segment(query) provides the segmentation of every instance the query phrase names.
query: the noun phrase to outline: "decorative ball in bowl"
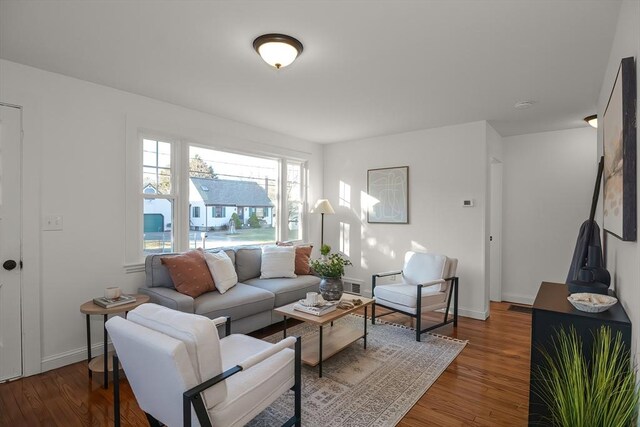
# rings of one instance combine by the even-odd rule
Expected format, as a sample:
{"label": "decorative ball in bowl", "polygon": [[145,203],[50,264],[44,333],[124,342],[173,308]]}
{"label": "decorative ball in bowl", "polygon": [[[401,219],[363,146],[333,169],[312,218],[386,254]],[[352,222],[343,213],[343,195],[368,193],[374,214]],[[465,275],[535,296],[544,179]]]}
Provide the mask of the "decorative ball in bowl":
{"label": "decorative ball in bowl", "polygon": [[599,313],[607,310],[618,302],[617,298],[611,296],[592,293],[574,293],[567,297],[568,301],[577,309],[581,311],[593,313]]}

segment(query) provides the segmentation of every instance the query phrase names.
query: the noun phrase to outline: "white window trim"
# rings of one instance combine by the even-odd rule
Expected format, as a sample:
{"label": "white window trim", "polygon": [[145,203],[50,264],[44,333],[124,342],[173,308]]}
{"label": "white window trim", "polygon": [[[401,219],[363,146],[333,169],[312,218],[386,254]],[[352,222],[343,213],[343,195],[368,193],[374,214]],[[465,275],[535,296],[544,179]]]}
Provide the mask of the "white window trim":
{"label": "white window trim", "polygon": [[[123,268],[126,273],[144,272],[145,256],[143,252],[143,231],[142,178],[142,137],[172,143],[172,171],[172,187],[175,191],[174,217],[172,223],[174,238],[174,250],[181,251],[189,247],[188,235],[189,223],[189,198],[180,196],[183,190],[188,192],[189,147],[194,146],[245,155],[279,160],[279,174],[285,177],[285,181],[281,177],[276,206],[280,207],[282,195],[287,193],[282,191],[282,182],[286,187],[286,161],[289,160],[303,165],[301,180],[303,192],[301,238],[295,241],[303,241],[308,238],[307,213],[308,209],[308,167],[311,153],[276,146],[212,132],[196,132],[191,128],[173,124],[177,129],[169,129],[171,121],[156,116],[140,117],[127,114],[126,124],[126,150],[125,205],[125,252]],[[289,224],[282,224],[286,217],[280,212],[277,230],[276,239],[283,240],[283,232]],[[242,146],[243,150],[237,150],[237,146]]]}

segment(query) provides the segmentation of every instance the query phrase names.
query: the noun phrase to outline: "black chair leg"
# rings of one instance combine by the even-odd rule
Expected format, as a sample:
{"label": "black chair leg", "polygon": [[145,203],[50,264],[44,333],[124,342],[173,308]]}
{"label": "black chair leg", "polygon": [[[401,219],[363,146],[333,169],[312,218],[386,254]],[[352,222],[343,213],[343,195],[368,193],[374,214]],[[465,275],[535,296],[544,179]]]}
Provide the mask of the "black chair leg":
{"label": "black chair leg", "polygon": [[302,391],[301,368],[301,337],[298,337],[295,346],[295,384],[295,415],[296,421],[295,425],[298,427],[301,427],[302,409],[301,411],[302,397],[301,393]]}
{"label": "black chair leg", "polygon": [[374,302],[371,307],[371,324],[374,325],[375,325],[375,309],[376,305]]}
{"label": "black chair leg", "polygon": [[112,358],[113,368],[113,376],[114,398],[114,427],[120,427],[121,420],[120,415],[120,408],[119,371],[119,360],[116,354],[114,353]]}
{"label": "black chair leg", "polygon": [[162,427],[162,424],[152,416],[150,414],[146,413],[145,414],[149,423],[150,427]]}

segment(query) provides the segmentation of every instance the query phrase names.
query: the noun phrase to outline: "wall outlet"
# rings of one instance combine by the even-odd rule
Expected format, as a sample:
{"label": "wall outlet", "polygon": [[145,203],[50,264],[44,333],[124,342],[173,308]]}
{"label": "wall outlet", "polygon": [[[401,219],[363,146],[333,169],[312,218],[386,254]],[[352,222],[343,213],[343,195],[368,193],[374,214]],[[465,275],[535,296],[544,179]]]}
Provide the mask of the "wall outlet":
{"label": "wall outlet", "polygon": [[474,202],[473,199],[466,199],[468,200],[463,200],[463,207],[472,207],[474,206]]}
{"label": "wall outlet", "polygon": [[59,215],[49,215],[43,217],[43,221],[42,228],[43,231],[63,231],[63,216]]}

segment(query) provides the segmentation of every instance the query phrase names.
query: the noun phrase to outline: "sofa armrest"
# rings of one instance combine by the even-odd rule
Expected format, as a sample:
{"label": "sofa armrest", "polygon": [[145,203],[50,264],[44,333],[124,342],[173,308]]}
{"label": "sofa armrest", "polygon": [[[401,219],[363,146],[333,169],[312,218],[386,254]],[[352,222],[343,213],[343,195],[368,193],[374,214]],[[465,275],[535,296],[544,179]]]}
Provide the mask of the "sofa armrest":
{"label": "sofa armrest", "polygon": [[140,293],[150,296],[151,302],[180,311],[190,313],[194,313],[194,299],[173,289],[162,287],[155,287],[151,288],[143,287],[138,289]]}

